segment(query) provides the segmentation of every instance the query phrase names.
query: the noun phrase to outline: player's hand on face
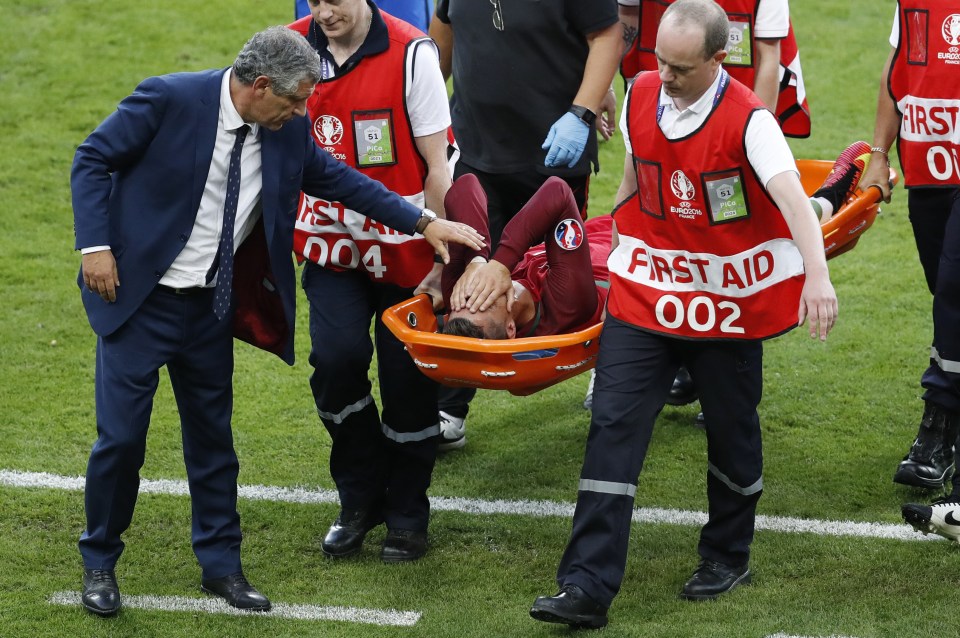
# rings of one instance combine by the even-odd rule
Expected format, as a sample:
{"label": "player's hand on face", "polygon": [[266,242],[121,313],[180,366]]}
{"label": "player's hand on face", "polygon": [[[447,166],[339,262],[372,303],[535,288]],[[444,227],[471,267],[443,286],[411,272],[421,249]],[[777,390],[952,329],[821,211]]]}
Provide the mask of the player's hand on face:
{"label": "player's hand on face", "polygon": [[[482,311],[488,309],[501,296],[513,288],[509,270],[503,264],[494,260],[482,265],[476,272],[466,290],[469,300],[468,308],[472,312]],[[512,294],[507,294],[507,308],[511,309],[514,298]]]}
{"label": "player's hand on face", "polygon": [[478,270],[487,263],[481,260],[467,264],[464,272],[455,284],[450,297],[450,306],[449,310],[454,311],[460,310],[467,306],[469,296],[468,289],[472,290],[473,286],[473,282]]}

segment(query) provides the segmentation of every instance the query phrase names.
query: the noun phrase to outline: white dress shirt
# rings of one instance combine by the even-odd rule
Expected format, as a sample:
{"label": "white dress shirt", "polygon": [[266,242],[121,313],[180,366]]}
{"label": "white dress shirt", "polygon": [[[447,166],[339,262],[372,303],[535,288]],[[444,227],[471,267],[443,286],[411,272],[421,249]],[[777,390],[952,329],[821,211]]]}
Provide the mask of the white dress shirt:
{"label": "white dress shirt", "polygon": [[[230,94],[231,69],[224,74],[221,86],[220,107],[215,145],[209,170],[192,232],[183,249],[160,280],[160,284],[176,288],[215,285],[216,277],[208,284],[206,278],[216,256],[223,224],[223,212],[230,157],[236,137],[235,131],[245,124],[233,103]],[[241,183],[234,230],[234,252],[250,233],[260,214],[259,204],[262,190],[260,125],[246,123],[250,128],[244,143],[241,156]]]}

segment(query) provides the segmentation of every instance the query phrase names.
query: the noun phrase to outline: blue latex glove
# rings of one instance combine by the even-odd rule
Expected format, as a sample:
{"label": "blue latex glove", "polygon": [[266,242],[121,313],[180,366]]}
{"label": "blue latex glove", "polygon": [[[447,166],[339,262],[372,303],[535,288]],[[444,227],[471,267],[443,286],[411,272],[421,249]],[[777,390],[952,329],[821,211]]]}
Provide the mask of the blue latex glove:
{"label": "blue latex glove", "polygon": [[572,168],[579,160],[585,147],[590,131],[590,127],[573,113],[567,112],[552,125],[544,142],[541,147],[544,151],[549,149],[544,162],[546,167],[566,166]]}

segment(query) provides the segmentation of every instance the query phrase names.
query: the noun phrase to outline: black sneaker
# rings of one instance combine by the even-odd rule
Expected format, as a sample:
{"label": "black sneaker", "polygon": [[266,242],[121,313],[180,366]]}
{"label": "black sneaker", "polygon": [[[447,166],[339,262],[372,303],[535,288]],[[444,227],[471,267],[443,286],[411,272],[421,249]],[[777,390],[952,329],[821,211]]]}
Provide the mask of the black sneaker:
{"label": "black sneaker", "polygon": [[831,202],[835,213],[853,196],[862,175],[870,161],[871,154],[870,145],[864,141],[857,141],[850,145],[839,155],[825,181],[812,197],[821,197]]}

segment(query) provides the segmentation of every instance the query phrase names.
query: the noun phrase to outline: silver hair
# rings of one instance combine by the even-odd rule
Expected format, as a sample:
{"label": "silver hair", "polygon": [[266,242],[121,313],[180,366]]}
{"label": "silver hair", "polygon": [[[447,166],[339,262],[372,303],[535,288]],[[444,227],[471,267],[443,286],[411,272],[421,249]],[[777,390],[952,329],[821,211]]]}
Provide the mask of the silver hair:
{"label": "silver hair", "polygon": [[678,0],[668,7],[661,20],[661,24],[670,19],[674,21],[676,25],[691,25],[703,28],[705,33],[703,47],[705,59],[708,59],[718,52],[725,49],[728,43],[730,30],[729,21],[725,11],[713,0]]}
{"label": "silver hair", "polygon": [[276,95],[287,96],[296,94],[302,81],[307,81],[315,85],[321,78],[321,64],[319,55],[302,35],[284,26],[273,26],[254,34],[239,53],[232,67],[234,76],[244,85],[251,85],[258,76],[266,76],[271,80],[272,90]]}

